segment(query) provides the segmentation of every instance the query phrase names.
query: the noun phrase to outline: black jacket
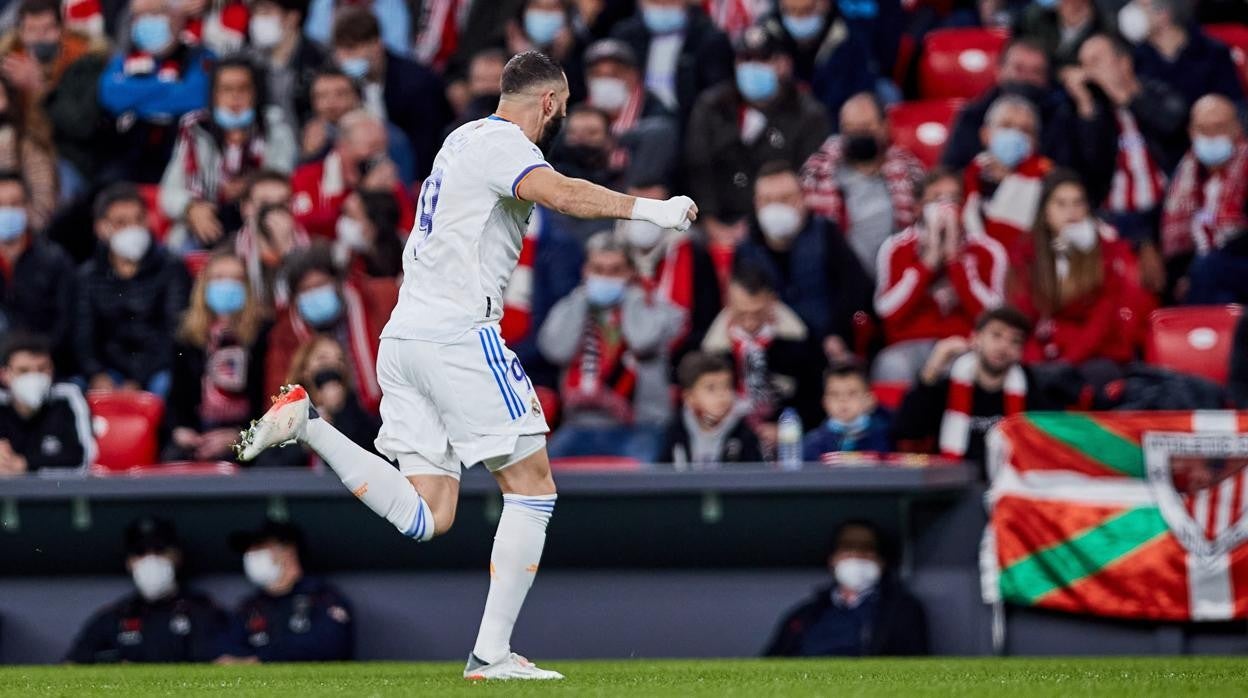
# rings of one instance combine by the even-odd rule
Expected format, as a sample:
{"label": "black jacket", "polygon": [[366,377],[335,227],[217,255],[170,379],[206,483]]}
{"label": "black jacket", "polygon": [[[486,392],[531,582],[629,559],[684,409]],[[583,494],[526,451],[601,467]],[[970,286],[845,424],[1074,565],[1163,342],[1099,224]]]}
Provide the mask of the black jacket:
{"label": "black jacket", "polygon": [[204,594],[191,590],[177,592],[172,598],[155,602],[148,602],[136,594],[132,594],[96,613],[83,627],[66,657],[66,661],[81,664],[126,662],[131,663],[208,662],[221,655],[221,635],[226,627],[225,614]]}
{"label": "black jacket", "polygon": [[[885,576],[877,590],[878,595],[875,620],[871,625],[860,654],[867,656],[915,656],[929,654],[929,642],[926,615],[921,604],[901,583],[890,576]],[[816,590],[810,599],[792,610],[783,618],[765,652],[766,656],[802,656],[805,636],[824,615],[840,610],[833,604],[831,595],[835,585],[827,585]]]}
{"label": "black jacket", "polygon": [[822,105],[790,85],[769,105],[761,110],[767,119],[766,126],[751,144],[743,143],[741,136],[740,115],[744,102],[733,80],[718,85],[699,97],[690,117],[685,150],[691,196],[697,201],[700,213],[728,221],[738,220],[753,210],[753,182],[755,174],[762,165],[772,161],[785,161],[796,170],[822,145],[830,131],[827,115]]}
{"label": "black jacket", "polygon": [[[722,451],[719,455],[719,463],[761,463],[763,459],[760,442],[741,416],[731,416],[727,419],[735,419],[736,423],[728,432],[724,439]],[[677,410],[670,423],[665,438],[665,442],[659,457],[663,462],[688,463],[692,451],[689,432],[686,426],[683,408]]]}
{"label": "black jacket", "polygon": [[79,388],[71,383],[54,384],[42,408],[28,419],[20,417],[12,403],[10,392],[0,390],[0,439],[7,440],[14,451],[26,459],[29,473],[45,468],[87,468],[95,454],[95,445],[88,406]]}
{"label": "black jacket", "polygon": [[[942,166],[953,171],[963,170],[980,152],[985,150],[980,138],[980,129],[984,123],[987,112],[994,101],[1007,92],[999,86],[994,86],[978,98],[968,103],[958,114],[940,161]],[[1069,162],[1067,153],[1070,124],[1065,120],[1062,110],[1064,100],[1057,92],[1046,90],[1029,90],[1025,93],[1011,91],[1030,100],[1039,109],[1041,124],[1040,153],[1057,162]]]}
{"label": "black jacket", "polygon": [[335,588],[322,580],[305,576],[285,595],[276,598],[259,590],[244,599],[231,619],[230,630],[225,651],[234,656],[244,657],[255,656],[262,662],[321,661],[344,661],[352,659],[354,654],[353,620],[349,601]]}
{"label": "black jacket", "polygon": [[[204,349],[181,341],[175,341],[173,348],[171,387],[167,403],[167,420],[170,428],[185,427],[198,431],[225,426],[236,425],[204,424],[200,417],[199,410],[202,399],[203,383],[208,357]],[[267,408],[264,392],[264,363],[267,350],[267,326],[247,350],[245,370],[248,396],[251,405],[250,418],[258,418]]]}
{"label": "black jacket", "polygon": [[[732,47],[726,35],[717,28],[701,10],[690,7],[684,40],[677,62],[675,81],[679,120],[682,126],[687,122],[695,101],[701,93],[712,86],[734,78],[734,63]],[[612,37],[623,41],[631,47],[643,72],[648,60],[651,35],[639,14],[617,24],[611,33]]]}
{"label": "black jacket", "polygon": [[16,259],[12,269],[0,275],[0,323],[4,330],[23,330],[40,334],[47,338],[53,346],[53,357],[59,374],[64,375],[72,373],[74,368],[71,328],[73,324],[75,280],[73,261],[63,249],[54,243],[32,237],[29,247]]}
{"label": "black jacket", "polygon": [[1134,65],[1138,76],[1165,82],[1184,96],[1189,107],[1202,96],[1212,93],[1223,95],[1241,107],[1244,103],[1244,93],[1228,46],[1209,37],[1194,24],[1188,27],[1188,40],[1174,60],[1170,61],[1148,42],[1136,46],[1134,52]]}
{"label": "black jacket", "polygon": [[156,373],[171,368],[172,339],[187,301],[189,280],[184,264],[160,246],[153,244],[139,264],[138,274],[127,280],[115,275],[106,245],[100,245],[94,257],[79,269],[74,333],[80,371],[89,377],[107,370],[114,370],[143,386]]}
{"label": "black jacket", "polygon": [[434,157],[441,146],[441,136],[451,120],[451,111],[445,96],[445,87],[441,79],[429,69],[413,61],[387,52],[383,91],[388,120],[406,133],[411,143],[416,160],[415,173],[417,179],[423,179],[429,174]]}

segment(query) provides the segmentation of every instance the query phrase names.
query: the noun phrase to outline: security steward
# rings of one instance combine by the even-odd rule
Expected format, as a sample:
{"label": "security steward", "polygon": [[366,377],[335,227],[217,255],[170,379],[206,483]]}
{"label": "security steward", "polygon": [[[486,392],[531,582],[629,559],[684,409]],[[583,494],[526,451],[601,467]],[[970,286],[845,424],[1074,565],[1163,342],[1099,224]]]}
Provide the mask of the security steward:
{"label": "security steward", "polygon": [[208,596],[185,587],[179,580],[182,553],[173,524],[163,519],[144,517],[132,522],[125,531],[126,566],[136,587],[134,592],[96,613],[80,631],[65,660],[76,663],[159,662],[210,662],[219,652],[221,636],[226,627],[226,616]]}
{"label": "security steward", "polygon": [[302,564],[303,540],[302,532],[292,524],[267,519],[258,530],[233,533],[230,538],[231,546],[243,555],[244,574],[258,589],[243,600],[231,620],[231,629],[225,654],[218,659],[218,663],[253,662],[338,661],[351,659],[354,654],[354,628],[349,603],[341,593],[323,580],[305,575]]}

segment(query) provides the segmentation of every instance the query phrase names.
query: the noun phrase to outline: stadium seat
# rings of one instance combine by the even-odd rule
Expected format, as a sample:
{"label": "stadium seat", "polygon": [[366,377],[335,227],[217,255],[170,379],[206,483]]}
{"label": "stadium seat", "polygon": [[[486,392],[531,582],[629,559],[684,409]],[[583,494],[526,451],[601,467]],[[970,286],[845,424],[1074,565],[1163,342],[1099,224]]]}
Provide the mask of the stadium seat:
{"label": "stadium seat", "polygon": [[617,456],[578,456],[552,459],[551,464],[552,471],[563,472],[629,472],[641,470],[641,463],[634,458]]}
{"label": "stadium seat", "polygon": [[900,406],[911,384],[904,381],[880,381],[872,383],[872,391],[879,405],[891,411],[896,411]]}
{"label": "stadium seat", "polygon": [[1230,48],[1233,61],[1237,67],[1244,90],[1248,93],[1248,27],[1240,24],[1228,23],[1226,24],[1214,24],[1203,26],[1204,31],[1213,38],[1224,43]]}
{"label": "stadium seat", "polygon": [[98,448],[96,465],[105,470],[125,470],[132,467],[150,465],[157,461],[158,431],[164,415],[165,405],[159,397],[151,393],[140,391],[119,390],[115,391],[91,391],[86,395],[92,416],[92,425]]}
{"label": "stadium seat", "polygon": [[183,259],[189,274],[193,280],[197,278],[199,274],[207,264],[213,253],[208,250],[198,250],[187,253]]}
{"label": "stadium seat", "polygon": [[1202,377],[1224,385],[1228,378],[1230,355],[1236,325],[1243,312],[1242,307],[1237,305],[1178,307],[1155,310],[1150,317],[1146,356],[1147,362],[1168,369]]}
{"label": "stadium seat", "polygon": [[929,169],[937,164],[948,139],[953,122],[963,103],[961,99],[938,99],[898,103],[888,110],[888,119],[894,143],[909,150],[919,157]]}
{"label": "stadium seat", "polygon": [[925,99],[954,98],[974,98],[993,85],[996,78],[998,59],[1008,39],[1008,33],[1000,30],[951,28],[931,31],[925,38],[919,68],[920,95]]}
{"label": "stadium seat", "polygon": [[148,224],[153,236],[156,241],[163,242],[173,222],[165,216],[159,204],[159,185],[153,184],[142,184],[137,187],[145,203],[148,213]]}

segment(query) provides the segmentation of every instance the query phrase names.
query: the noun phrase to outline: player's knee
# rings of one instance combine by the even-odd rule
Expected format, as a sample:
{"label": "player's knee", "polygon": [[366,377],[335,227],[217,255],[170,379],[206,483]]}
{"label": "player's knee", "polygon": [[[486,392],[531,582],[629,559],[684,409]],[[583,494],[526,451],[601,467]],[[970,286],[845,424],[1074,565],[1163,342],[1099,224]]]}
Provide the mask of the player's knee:
{"label": "player's knee", "polygon": [[457,507],[455,501],[442,501],[434,503],[430,503],[430,509],[433,515],[434,523],[434,537],[446,534],[452,527],[455,520]]}

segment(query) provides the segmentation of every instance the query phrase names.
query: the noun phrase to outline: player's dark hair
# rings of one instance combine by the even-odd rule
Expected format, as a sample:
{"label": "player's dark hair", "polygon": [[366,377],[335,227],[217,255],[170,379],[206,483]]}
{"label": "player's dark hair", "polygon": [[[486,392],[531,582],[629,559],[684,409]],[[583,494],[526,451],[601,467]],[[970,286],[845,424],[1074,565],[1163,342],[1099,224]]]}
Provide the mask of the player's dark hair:
{"label": "player's dark hair", "polygon": [[25,200],[29,203],[30,195],[29,187],[23,175],[18,170],[5,169],[0,171],[0,184],[5,183],[15,183],[21,188]]}
{"label": "player's dark hair", "polygon": [[554,60],[539,51],[526,51],[516,55],[509,60],[504,67],[501,82],[501,93],[505,96],[524,92],[536,86],[563,82],[563,69]]}
{"label": "player's dark hair", "polygon": [[866,372],[862,365],[856,361],[848,360],[834,362],[824,371],[823,378],[823,384],[826,388],[828,381],[834,378],[858,378],[869,390],[870,386],[870,382]]}
{"label": "player's dark hair", "polygon": [[775,286],[771,278],[761,266],[754,264],[742,264],[733,270],[730,283],[737,286],[753,297],[763,293],[775,293]]}
{"label": "player's dark hair", "polygon": [[115,205],[121,203],[135,203],[139,205],[146,215],[147,205],[145,200],[136,186],[127,182],[120,182],[108,186],[96,196],[93,206],[93,215],[95,220],[99,220],[105,217],[110,209]]}
{"label": "player's dark hair", "polygon": [[20,352],[24,352],[38,355],[51,356],[52,348],[50,341],[42,335],[18,330],[9,333],[3,343],[3,348],[0,352],[0,365],[8,366],[13,356]]}
{"label": "player's dark hair", "polygon": [[980,314],[976,321],[975,328],[977,332],[983,330],[990,322],[999,322],[1018,330],[1029,336],[1032,330],[1032,322],[1019,310],[1011,306],[1003,305]]}
{"label": "player's dark hair", "polygon": [[285,266],[287,278],[292,292],[300,283],[305,276],[314,271],[319,271],[337,280],[339,279],[339,272],[334,263],[332,249],[327,243],[319,241],[304,250],[290,253]]}
{"label": "player's dark hair", "polygon": [[677,371],[677,377],[679,385],[682,390],[691,390],[701,378],[707,375],[723,373],[733,374],[733,365],[727,358],[718,354],[699,352],[691,352],[680,361]]}
{"label": "player's dark hair", "polygon": [[381,36],[379,22],[368,8],[356,6],[345,7],[340,11],[333,25],[331,42],[334,48],[353,48],[357,46],[379,40]]}
{"label": "player's dark hair", "polygon": [[17,18],[18,22],[29,16],[51,14],[54,18],[58,26],[62,25],[63,21],[60,13],[61,9],[59,0],[23,0],[19,6],[17,12]]}

